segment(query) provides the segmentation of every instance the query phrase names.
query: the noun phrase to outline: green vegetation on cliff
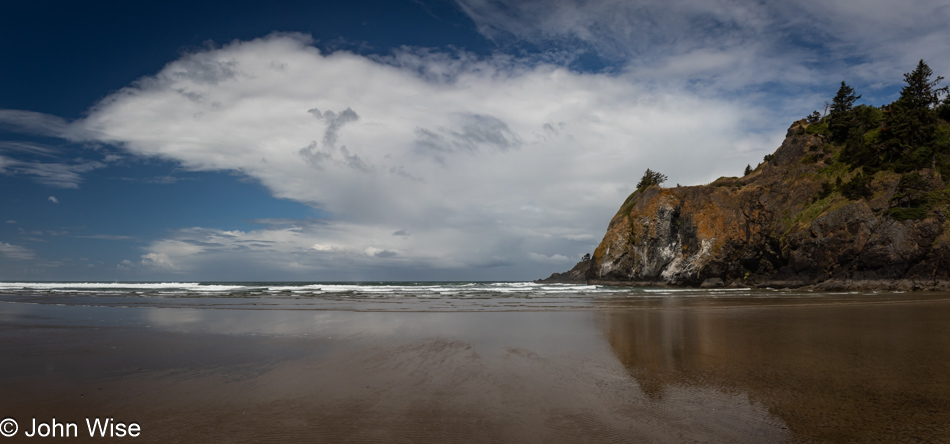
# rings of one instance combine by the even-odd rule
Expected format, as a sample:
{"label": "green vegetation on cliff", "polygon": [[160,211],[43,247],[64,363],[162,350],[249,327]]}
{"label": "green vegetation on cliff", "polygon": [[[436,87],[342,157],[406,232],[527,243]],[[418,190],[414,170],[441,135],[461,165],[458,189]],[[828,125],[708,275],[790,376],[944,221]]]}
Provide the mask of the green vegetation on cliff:
{"label": "green vegetation on cliff", "polygon": [[832,102],[827,117],[816,114],[805,120],[802,131],[819,137],[823,142],[822,151],[803,157],[802,162],[821,162],[827,165],[818,172],[824,179],[821,193],[815,200],[822,200],[832,194],[838,194],[851,201],[872,197],[872,189],[879,188],[883,180],[890,179],[895,173],[899,175],[896,191],[883,210],[897,220],[922,219],[938,211],[946,210],[947,189],[943,177],[950,174],[950,100],[947,87],[939,87],[942,77],[932,78],[933,72],[922,59],[913,71],[904,75],[906,84],[895,102],[878,107],[867,105],[853,105],[860,96],[843,81]]}

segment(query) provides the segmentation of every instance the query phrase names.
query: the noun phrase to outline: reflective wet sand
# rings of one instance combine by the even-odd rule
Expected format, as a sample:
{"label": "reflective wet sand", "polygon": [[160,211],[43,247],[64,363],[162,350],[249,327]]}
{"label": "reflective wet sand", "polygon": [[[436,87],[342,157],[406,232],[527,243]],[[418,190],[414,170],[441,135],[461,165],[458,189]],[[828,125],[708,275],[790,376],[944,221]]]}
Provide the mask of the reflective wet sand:
{"label": "reflective wet sand", "polygon": [[85,417],[109,417],[142,425],[141,442],[950,442],[950,295],[889,295],[864,298],[814,295],[808,298],[677,297],[590,301],[591,308],[473,312],[364,312],[287,309],[220,309],[55,305],[0,301],[0,417],[15,417],[23,432],[33,418],[81,423],[78,442],[86,441]]}
{"label": "reflective wet sand", "polygon": [[950,305],[946,302],[911,302],[907,303],[747,307],[724,309],[668,309],[601,313],[604,332],[618,358],[650,399],[664,400],[672,390],[713,388],[728,393],[740,393],[781,421],[799,440],[829,442],[950,442]]}

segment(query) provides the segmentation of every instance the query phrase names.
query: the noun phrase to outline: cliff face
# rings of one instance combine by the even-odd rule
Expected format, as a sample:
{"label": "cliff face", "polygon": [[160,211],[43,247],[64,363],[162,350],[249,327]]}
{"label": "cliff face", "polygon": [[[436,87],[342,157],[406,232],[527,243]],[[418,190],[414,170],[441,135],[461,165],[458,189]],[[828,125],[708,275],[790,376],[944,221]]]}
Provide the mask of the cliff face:
{"label": "cliff face", "polygon": [[[748,286],[797,287],[812,285],[822,289],[866,288],[903,289],[950,289],[950,233],[943,209],[933,210],[921,219],[896,220],[888,210],[893,208],[902,176],[891,171],[878,171],[869,182],[867,196],[851,200],[828,184],[851,180],[859,173],[842,167],[833,146],[825,145],[821,138],[807,133],[804,120],[790,127],[786,140],[770,159],[743,178],[722,178],[708,185],[670,188],[652,186],[632,194],[611,221],[603,239],[586,268],[586,281],[595,284],[621,285]],[[936,189],[945,189],[939,173],[922,169],[917,177],[923,177]]]}

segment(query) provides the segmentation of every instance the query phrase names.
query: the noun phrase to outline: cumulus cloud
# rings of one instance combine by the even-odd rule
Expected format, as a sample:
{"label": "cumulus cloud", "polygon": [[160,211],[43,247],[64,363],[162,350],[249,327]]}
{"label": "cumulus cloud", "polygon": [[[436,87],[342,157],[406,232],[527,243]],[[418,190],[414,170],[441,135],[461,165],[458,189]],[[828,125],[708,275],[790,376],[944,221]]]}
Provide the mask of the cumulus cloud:
{"label": "cumulus cloud", "polygon": [[[170,258],[164,253],[149,253],[141,256],[141,265],[152,268],[156,268],[164,270],[178,270],[178,268]],[[123,261],[122,265],[128,265],[129,261]]]}
{"label": "cumulus cloud", "polygon": [[[538,273],[553,263],[563,264],[565,258],[553,255],[537,262],[519,248],[524,239],[502,233],[503,240],[492,238],[493,233],[484,232],[485,237],[471,236],[472,231],[449,227],[437,227],[428,232],[412,236],[422,238],[413,242],[402,236],[394,236],[384,228],[352,223],[316,223],[300,220],[296,224],[272,225],[249,231],[190,228],[175,231],[167,238],[151,242],[145,248],[147,256],[155,258],[141,263],[168,263],[174,266],[166,269],[193,273],[218,279],[278,279],[338,280],[345,279],[425,279],[437,276],[493,279],[508,266],[529,264],[539,267]],[[452,274],[452,270],[465,270],[465,275]],[[517,278],[510,269],[505,276]]]}
{"label": "cumulus cloud", "polygon": [[460,151],[474,153],[483,148],[494,149],[502,151],[521,147],[521,139],[516,133],[512,131],[504,121],[489,115],[469,114],[454,115],[455,126],[449,128],[441,127],[434,130],[420,127],[415,129],[416,137],[416,143],[420,150],[430,154],[441,163],[445,160],[445,155]]}
{"label": "cumulus cloud", "polygon": [[[605,224],[646,167],[666,172],[675,182],[700,183],[740,171],[750,157],[759,157],[777,147],[787,122],[769,123],[756,108],[651,87],[630,76],[577,73],[558,66],[503,57],[480,58],[464,53],[397,52],[391,57],[366,57],[344,52],[322,54],[305,36],[280,34],[186,55],[159,72],[105,98],[62,133],[85,135],[79,139],[115,145],[134,155],[171,159],[189,170],[238,172],[262,182],[276,196],[312,205],[334,215],[319,237],[273,229],[251,233],[265,237],[284,233],[289,250],[327,253],[353,261],[382,260],[419,268],[468,267],[531,262],[530,251],[561,251],[572,256],[592,249]],[[147,253],[164,254],[146,260],[151,264],[173,264],[184,271],[217,253],[225,236],[210,227],[156,242]],[[268,257],[277,250],[268,239],[242,244],[241,257]],[[335,246],[330,251],[313,248],[315,244]],[[297,264],[311,264],[308,256]]]}

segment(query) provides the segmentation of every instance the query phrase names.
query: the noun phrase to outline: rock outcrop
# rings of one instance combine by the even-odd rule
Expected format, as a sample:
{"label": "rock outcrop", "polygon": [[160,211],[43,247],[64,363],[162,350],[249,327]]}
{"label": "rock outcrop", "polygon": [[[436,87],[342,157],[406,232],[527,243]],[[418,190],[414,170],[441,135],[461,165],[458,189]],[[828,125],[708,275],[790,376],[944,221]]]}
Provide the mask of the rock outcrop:
{"label": "rock outcrop", "polygon": [[[722,178],[708,185],[668,188],[653,186],[632,193],[610,222],[607,232],[588,264],[579,264],[569,274],[585,269],[585,280],[591,284],[645,286],[661,285],[692,286],[812,287],[825,290],[857,289],[950,290],[950,228],[942,206],[930,210],[923,218],[898,220],[888,210],[893,207],[901,175],[890,171],[878,171],[869,183],[869,196],[850,199],[838,191],[843,179],[850,180],[860,172],[841,166],[834,146],[824,144],[822,138],[806,132],[806,121],[793,123],[782,146],[765,162],[743,178]],[[938,189],[945,189],[938,172],[919,171]]]}
{"label": "rock outcrop", "polygon": [[586,258],[579,262],[569,271],[562,273],[554,273],[547,278],[534,281],[536,283],[554,283],[577,284],[583,284],[587,282],[587,273],[590,268],[591,262],[590,258]]}

